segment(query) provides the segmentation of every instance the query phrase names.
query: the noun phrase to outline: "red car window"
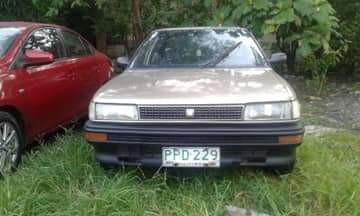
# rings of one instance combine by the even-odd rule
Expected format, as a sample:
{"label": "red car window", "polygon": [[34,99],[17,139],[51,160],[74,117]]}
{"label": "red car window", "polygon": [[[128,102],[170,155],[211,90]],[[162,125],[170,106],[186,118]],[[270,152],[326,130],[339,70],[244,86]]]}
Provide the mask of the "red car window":
{"label": "red car window", "polygon": [[71,32],[67,31],[62,31],[63,36],[64,40],[64,44],[66,49],[67,49],[67,56],[70,57],[78,57],[87,55],[87,52],[79,36]]}
{"label": "red car window", "polygon": [[46,51],[52,53],[54,56],[54,58],[61,58],[65,56],[63,47],[61,41],[61,40],[56,30],[52,28],[45,28],[37,30],[29,37],[25,45],[25,49],[40,50]]}
{"label": "red car window", "polygon": [[81,40],[85,48],[87,56],[88,55],[92,55],[94,52],[90,44],[86,40],[82,39]]}

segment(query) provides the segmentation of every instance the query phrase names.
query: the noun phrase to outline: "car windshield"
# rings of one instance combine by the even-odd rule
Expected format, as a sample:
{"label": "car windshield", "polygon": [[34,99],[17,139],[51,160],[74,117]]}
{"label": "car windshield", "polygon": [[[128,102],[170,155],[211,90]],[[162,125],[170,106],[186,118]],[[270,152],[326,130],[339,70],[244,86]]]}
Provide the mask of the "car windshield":
{"label": "car windshield", "polygon": [[266,61],[262,53],[249,32],[239,28],[231,28],[227,29],[203,29],[181,30],[167,30],[157,31],[151,34],[138,49],[135,54],[132,62],[129,68],[176,67],[249,67],[264,66]]}
{"label": "car windshield", "polygon": [[0,58],[4,56],[14,41],[17,36],[21,33],[23,29],[22,28],[8,27],[0,27]]}

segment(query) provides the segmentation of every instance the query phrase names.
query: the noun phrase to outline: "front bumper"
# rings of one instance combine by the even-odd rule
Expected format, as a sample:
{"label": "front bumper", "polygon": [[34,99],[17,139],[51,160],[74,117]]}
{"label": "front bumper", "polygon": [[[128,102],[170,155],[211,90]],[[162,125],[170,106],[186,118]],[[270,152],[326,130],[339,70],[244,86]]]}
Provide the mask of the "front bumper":
{"label": "front bumper", "polygon": [[[248,166],[271,167],[286,166],[295,163],[295,157],[296,147],[301,144],[304,131],[302,124],[298,121],[282,123],[267,123],[231,124],[221,123],[217,124],[201,123],[192,124],[182,123],[104,123],[88,121],[85,126],[85,130],[87,141],[94,147],[97,159],[100,163],[110,165],[126,165],[156,167],[161,167],[162,163],[162,147],[177,146],[197,147],[201,146],[212,147],[220,147],[221,155],[220,167]],[[300,135],[301,139],[288,144],[279,144],[280,137],[291,137]],[[92,139],[88,134],[102,135],[103,140]]]}

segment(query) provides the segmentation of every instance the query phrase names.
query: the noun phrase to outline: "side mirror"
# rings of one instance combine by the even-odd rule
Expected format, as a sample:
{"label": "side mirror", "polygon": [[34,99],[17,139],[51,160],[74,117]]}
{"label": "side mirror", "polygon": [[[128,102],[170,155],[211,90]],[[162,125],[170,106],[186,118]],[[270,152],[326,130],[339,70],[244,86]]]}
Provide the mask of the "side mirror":
{"label": "side mirror", "polygon": [[31,66],[49,64],[53,62],[54,62],[54,57],[52,53],[44,51],[38,50],[30,50],[30,49],[25,51],[24,58],[25,62],[25,66]]}
{"label": "side mirror", "polygon": [[287,60],[287,56],[286,54],[282,52],[277,52],[279,53],[273,53],[270,58],[270,63],[276,63],[285,62]]}
{"label": "side mirror", "polygon": [[126,56],[122,56],[124,57],[119,57],[116,59],[116,63],[119,68],[124,69],[128,66],[129,62],[129,58]]}

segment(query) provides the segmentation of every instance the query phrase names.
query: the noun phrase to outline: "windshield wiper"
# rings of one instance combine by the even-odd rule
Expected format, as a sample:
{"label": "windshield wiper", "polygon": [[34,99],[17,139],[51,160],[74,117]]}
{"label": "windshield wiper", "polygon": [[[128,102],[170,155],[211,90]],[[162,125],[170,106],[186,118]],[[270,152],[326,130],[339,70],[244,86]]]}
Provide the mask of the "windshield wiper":
{"label": "windshield wiper", "polygon": [[201,66],[207,67],[211,67],[216,65],[226,58],[227,57],[237,48],[242,44],[242,41],[240,41],[233,46],[228,49],[222,54],[216,58],[215,58],[211,60],[207,63]]}

